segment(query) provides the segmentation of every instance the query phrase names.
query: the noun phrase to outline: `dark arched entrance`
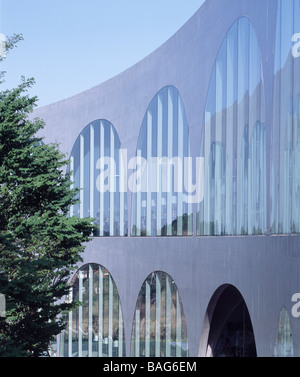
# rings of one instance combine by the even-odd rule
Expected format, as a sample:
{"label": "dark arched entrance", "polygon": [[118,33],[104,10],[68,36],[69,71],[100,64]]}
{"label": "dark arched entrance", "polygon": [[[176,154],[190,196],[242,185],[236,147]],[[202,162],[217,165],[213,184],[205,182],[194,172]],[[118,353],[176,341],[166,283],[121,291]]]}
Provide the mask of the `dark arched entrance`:
{"label": "dark arched entrance", "polygon": [[245,302],[241,294],[236,288],[231,285],[224,285],[217,290],[213,296],[209,304],[204,321],[200,347],[200,356],[221,357],[256,357],[257,355],[253,329],[249,313]]}

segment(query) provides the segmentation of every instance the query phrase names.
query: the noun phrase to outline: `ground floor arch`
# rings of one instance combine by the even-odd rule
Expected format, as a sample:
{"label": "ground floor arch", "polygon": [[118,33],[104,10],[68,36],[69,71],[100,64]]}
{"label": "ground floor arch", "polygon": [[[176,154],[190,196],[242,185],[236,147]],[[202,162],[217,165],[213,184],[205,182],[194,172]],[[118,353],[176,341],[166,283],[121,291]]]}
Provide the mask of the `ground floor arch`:
{"label": "ground floor arch", "polygon": [[231,285],[226,284],[218,288],[213,295],[210,301],[205,315],[202,332],[199,352],[199,356],[214,357],[257,357],[255,339],[252,324],[248,309],[245,301],[238,289]]}

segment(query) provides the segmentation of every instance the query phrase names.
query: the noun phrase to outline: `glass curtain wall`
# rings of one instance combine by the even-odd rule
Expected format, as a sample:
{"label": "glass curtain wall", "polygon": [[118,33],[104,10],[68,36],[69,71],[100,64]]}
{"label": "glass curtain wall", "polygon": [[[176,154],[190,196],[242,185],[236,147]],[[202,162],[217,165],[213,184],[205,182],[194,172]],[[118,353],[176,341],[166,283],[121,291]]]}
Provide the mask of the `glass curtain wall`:
{"label": "glass curtain wall", "polygon": [[125,356],[125,341],[122,311],[118,293],[115,283],[108,271],[102,266],[94,264],[90,264],[85,266],[78,271],[74,277],[70,289],[69,302],[77,302],[82,303],[75,310],[70,312],[66,318],[67,325],[65,331],[61,334],[60,339],[61,344],[60,353],[62,357],[121,357]]}
{"label": "glass curtain wall", "polygon": [[184,158],[190,156],[190,150],[188,126],[184,105],[178,90],[171,85],[162,89],[155,97],[148,108],[142,124],[137,147],[135,174],[135,188],[132,195],[132,236],[189,236],[193,234],[192,223],[192,205],[188,203],[185,188],[190,180],[192,165]]}
{"label": "glass curtain wall", "polygon": [[138,299],[135,312],[135,316],[133,324],[131,344],[131,357],[188,357],[188,341],[185,317],[182,304],[177,287],[173,279],[168,275],[162,272],[155,272],[148,276],[141,289]]}
{"label": "glass curtain wall", "polygon": [[300,0],[278,0],[275,54],[274,77],[273,114],[271,180],[271,232],[284,234],[299,233],[300,229],[300,58],[293,55],[293,48],[295,44],[293,41],[293,35],[300,32]]}
{"label": "glass curtain wall", "polygon": [[125,168],[123,157],[120,150],[121,144],[116,131],[112,124],[106,120],[97,120],[86,126],[77,139],[72,150],[69,168],[72,173],[71,179],[73,186],[81,189],[78,195],[79,202],[70,208],[70,216],[87,217],[95,218],[96,222],[99,227],[94,236],[127,236],[127,199],[125,190],[120,190],[120,176]]}
{"label": "glass curtain wall", "polygon": [[201,154],[205,159],[205,180],[204,199],[199,206],[197,216],[197,235],[237,235],[260,234],[265,233],[267,224],[266,217],[266,136],[264,90],[260,51],[255,31],[249,19],[244,16],[233,24],[220,48],[213,70],[207,98],[201,144]]}

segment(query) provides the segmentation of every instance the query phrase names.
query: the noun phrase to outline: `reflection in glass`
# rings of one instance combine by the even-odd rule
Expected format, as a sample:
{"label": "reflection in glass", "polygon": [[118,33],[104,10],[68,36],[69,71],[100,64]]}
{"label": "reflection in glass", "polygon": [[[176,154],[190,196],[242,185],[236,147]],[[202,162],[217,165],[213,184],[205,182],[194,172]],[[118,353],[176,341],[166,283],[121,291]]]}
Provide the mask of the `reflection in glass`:
{"label": "reflection in glass", "polygon": [[205,178],[204,201],[198,206],[197,221],[197,235],[237,235],[262,234],[266,232],[266,189],[266,140],[264,92],[260,53],[256,35],[250,20],[243,17],[233,24],[220,48],[212,74],[207,98],[201,144],[201,154],[205,160]]}
{"label": "reflection in glass", "polygon": [[244,357],[255,357],[257,356],[252,324],[247,307],[246,308],[245,302],[240,301],[231,312],[226,321],[218,338],[214,353],[214,357]]}
{"label": "reflection in glass", "polygon": [[278,324],[278,330],[274,351],[274,357],[294,357],[294,352],[292,336],[290,320],[288,312],[286,308],[282,308],[280,312]]}
{"label": "reflection in glass", "polygon": [[287,234],[300,232],[300,109],[299,105],[300,91],[300,58],[294,58],[291,52],[293,46],[292,37],[294,33],[299,33],[300,29],[300,0],[278,0],[277,15],[276,40],[274,75],[273,118],[272,140],[271,169],[271,233],[282,233]]}
{"label": "reflection in glass", "polygon": [[[188,127],[184,105],[181,96],[176,88],[170,86],[164,88],[154,97],[147,111],[143,121],[138,141],[137,152],[137,165],[134,171],[137,178],[136,191],[132,196],[132,236],[192,236],[192,205],[187,202],[183,176],[188,175],[183,159],[190,156],[190,149]],[[158,164],[152,164],[154,160]]]}
{"label": "reflection in glass", "polygon": [[182,304],[176,284],[170,276],[162,272],[156,272],[148,276],[141,289],[138,299],[135,312],[135,316],[133,324],[131,344],[131,357],[184,357],[188,356],[188,343],[186,323]]}
{"label": "reflection in glass", "polygon": [[77,272],[72,281],[69,300],[81,303],[74,311],[70,312],[66,319],[67,323],[66,329],[61,335],[61,350],[60,352],[62,357],[120,357],[125,356],[125,341],[123,319],[118,292],[115,284],[111,276],[107,270],[101,266],[94,264],[90,264],[85,266]]}
{"label": "reflection in glass", "polygon": [[115,129],[110,122],[103,120],[96,120],[89,125],[81,132],[74,145],[70,158],[70,164],[69,168],[72,173],[71,180],[74,188],[81,188],[80,192],[77,197],[80,202],[70,207],[70,215],[73,216],[95,218],[96,222],[99,227],[94,236],[127,236],[127,202],[125,190],[120,190],[120,171],[125,169],[124,163],[120,159],[121,154],[120,151],[120,141]]}

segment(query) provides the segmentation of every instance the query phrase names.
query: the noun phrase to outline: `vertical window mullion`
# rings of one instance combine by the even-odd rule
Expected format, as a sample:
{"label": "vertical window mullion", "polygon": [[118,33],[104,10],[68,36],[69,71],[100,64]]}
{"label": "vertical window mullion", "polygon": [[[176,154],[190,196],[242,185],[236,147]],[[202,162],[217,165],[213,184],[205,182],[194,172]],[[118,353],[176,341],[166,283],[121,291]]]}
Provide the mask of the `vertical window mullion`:
{"label": "vertical window mullion", "polygon": [[[103,236],[104,234],[104,183],[102,179],[100,182],[100,206],[99,211],[100,209],[99,220],[100,224],[99,225],[99,230],[100,236]],[[103,162],[104,156],[104,125],[102,121],[100,123],[100,158]]]}
{"label": "vertical window mullion", "polygon": [[[71,182],[70,189],[73,190],[74,188],[74,156],[71,156],[70,159],[70,168],[71,174],[70,179],[72,183]],[[72,204],[70,207],[70,216],[71,218],[74,214],[74,207]]]}
{"label": "vertical window mullion", "polygon": [[[73,352],[72,349],[73,331],[72,327],[73,323],[73,311],[70,311],[68,317],[69,322],[68,325],[68,357],[72,357]],[[69,294],[70,295],[69,300],[71,303],[73,300],[73,287],[70,287]]]}
{"label": "vertical window mullion", "polygon": [[257,184],[257,178],[259,175],[259,171],[256,170],[260,168],[260,166],[254,166],[257,161],[257,155],[256,151],[258,146],[257,143],[257,131],[256,122],[258,119],[256,97],[255,99],[256,91],[255,87],[256,75],[256,63],[255,58],[256,52],[254,47],[253,49],[253,40],[252,40],[254,31],[250,26],[250,21],[249,23],[249,64],[249,73],[248,71],[249,79],[249,92],[248,105],[249,109],[248,113],[249,135],[249,147],[248,174],[248,234],[255,233],[256,225],[256,203],[257,191],[259,191],[259,187]]}
{"label": "vertical window mullion", "polygon": [[[136,236],[141,236],[141,208],[142,204],[141,195],[141,189],[142,183],[141,181],[140,183],[140,187],[137,187],[137,191],[136,196],[137,200],[136,213]],[[137,164],[142,164],[141,158],[142,158],[141,150],[139,148],[137,151]],[[140,179],[142,182],[142,177],[140,177]],[[141,165],[140,168],[141,169],[142,169]]]}
{"label": "vertical window mullion", "polygon": [[82,135],[80,135],[80,218],[83,218],[84,216],[84,173],[84,136]]}
{"label": "vertical window mullion", "polygon": [[81,357],[82,357],[82,348],[83,322],[82,324],[83,320],[83,272],[81,271],[79,271],[79,300],[80,304],[78,308],[78,317],[79,322],[78,335],[78,356]]}
{"label": "vertical window mullion", "polygon": [[115,148],[114,143],[115,145],[115,139],[113,129],[111,125],[110,127],[110,152],[111,162],[114,162],[114,164],[110,164],[110,194],[109,196],[110,200],[110,208],[109,212],[110,216],[110,237],[114,236],[114,220],[115,222],[114,213],[114,204],[115,188],[116,190],[115,183],[116,178],[115,175],[116,173],[114,168],[115,164]]}
{"label": "vertical window mullion", "polygon": [[167,113],[168,117],[168,160],[169,158],[168,170],[167,174],[169,174],[168,179],[169,177],[167,184],[168,189],[167,196],[167,235],[170,236],[172,235],[172,209],[173,187],[172,183],[173,179],[172,168],[171,163],[170,163],[173,156],[172,148],[173,138],[173,121],[174,123],[173,114],[173,102],[172,93],[171,89],[168,89],[168,109]]}
{"label": "vertical window mullion", "polygon": [[204,208],[204,235],[211,235],[211,229],[210,225],[212,220],[211,205],[211,182],[212,184],[211,175],[211,169],[212,169],[210,161],[211,145],[211,126],[212,114],[209,112],[205,112],[205,119],[204,142],[205,150],[204,152],[206,157],[205,162],[206,169],[207,174],[205,174],[205,185]]}
{"label": "vertical window mullion", "polygon": [[151,227],[152,219],[151,221],[152,203],[151,180],[152,176],[151,175],[151,170],[152,166],[151,162],[152,154],[152,115],[149,110],[147,113],[147,190],[146,211],[146,234],[147,236],[151,236]]}
{"label": "vertical window mullion", "polygon": [[109,275],[109,318],[108,317],[109,329],[108,335],[109,349],[108,356],[111,357],[113,356],[112,352],[113,340],[113,323],[114,319],[113,306],[113,294],[114,296],[113,288],[113,284],[111,276]]}
{"label": "vertical window mullion", "polygon": [[90,183],[89,181],[90,189],[90,214],[89,214],[92,219],[94,216],[94,191],[95,179],[94,172],[95,158],[94,147],[95,149],[94,136],[94,127],[91,123],[90,128]]}
{"label": "vertical window mullion", "polygon": [[170,357],[171,355],[171,314],[172,308],[171,289],[171,284],[169,276],[166,276],[166,357]]}
{"label": "vertical window mullion", "polygon": [[[157,236],[161,236],[162,221],[162,175],[161,164],[158,164],[157,173],[157,182],[158,186],[157,199],[157,213],[156,220],[157,218],[156,229],[157,227],[156,232]],[[162,137],[163,121],[163,117],[162,100],[161,95],[158,95],[158,101],[157,107],[158,105],[157,118],[158,116],[157,122],[157,126],[158,130],[157,135],[157,154],[158,160],[159,162],[162,157]]]}
{"label": "vertical window mullion", "polygon": [[124,155],[127,152],[124,150],[120,150],[119,157],[119,182],[120,182],[119,186],[120,206],[120,236],[123,237],[125,233],[124,229],[125,223],[125,197],[127,185],[127,174],[125,174],[125,172],[127,168],[128,167],[124,166],[126,160],[127,160]]}
{"label": "vertical window mullion", "polygon": [[179,293],[177,289],[176,296],[176,357],[181,357],[182,355],[182,318],[180,304]]}
{"label": "vertical window mullion", "polygon": [[150,357],[150,320],[151,322],[150,314],[151,306],[150,299],[151,301],[150,290],[150,285],[148,281],[146,281],[145,284],[145,355],[146,357]]}
{"label": "vertical window mullion", "polygon": [[93,269],[91,265],[89,265],[89,294],[88,303],[89,307],[88,322],[88,356],[91,357],[93,356],[93,352],[92,348],[93,344]]}
{"label": "vertical window mullion", "polygon": [[[178,156],[181,162],[183,168],[184,164],[183,148],[184,136],[184,123],[182,103],[179,95],[178,97],[178,102],[177,106],[178,114],[178,138],[177,136],[178,142]],[[180,183],[180,174],[177,174],[178,180],[177,185],[179,189],[179,191],[177,194],[177,236],[182,236],[183,234],[183,185],[182,180]],[[189,216],[189,212],[187,215]]]}
{"label": "vertical window mullion", "polygon": [[[192,236],[193,234],[193,205],[192,203],[188,203],[187,206],[188,208],[187,213],[188,217],[187,220],[187,234],[188,236]],[[192,169],[188,172],[188,176],[190,180],[190,178],[192,178]],[[190,150],[190,143],[188,143],[188,156],[190,156],[191,155]],[[192,179],[190,181],[191,183],[192,181]]]}
{"label": "vertical window mullion", "polygon": [[101,266],[99,266],[99,288],[98,286],[99,292],[99,308],[98,327],[98,356],[102,358],[103,352],[103,325],[104,321],[103,314],[104,316],[103,307],[103,295],[104,291],[103,282],[103,272]]}
{"label": "vertical window mullion", "polygon": [[140,310],[138,309],[136,309],[135,318],[135,357],[140,357]]}
{"label": "vertical window mullion", "polygon": [[155,336],[155,356],[160,358],[161,354],[161,349],[160,351],[161,345],[161,284],[159,274],[155,273],[156,281],[156,295],[155,299],[156,307],[155,319],[156,317]]}
{"label": "vertical window mullion", "polygon": [[234,233],[233,214],[232,208],[233,206],[233,158],[234,153],[233,144],[233,122],[234,118],[233,116],[234,94],[234,82],[233,78],[234,66],[234,34],[232,31],[228,36],[226,40],[227,60],[226,79],[227,83],[226,102],[227,111],[226,114],[226,122],[227,126],[226,133],[226,164],[227,168],[226,175],[226,206],[225,229],[225,234],[230,235]]}
{"label": "vertical window mullion", "polygon": [[120,300],[119,301],[119,313],[118,330],[118,356],[121,357],[123,356],[123,321],[121,305]]}

